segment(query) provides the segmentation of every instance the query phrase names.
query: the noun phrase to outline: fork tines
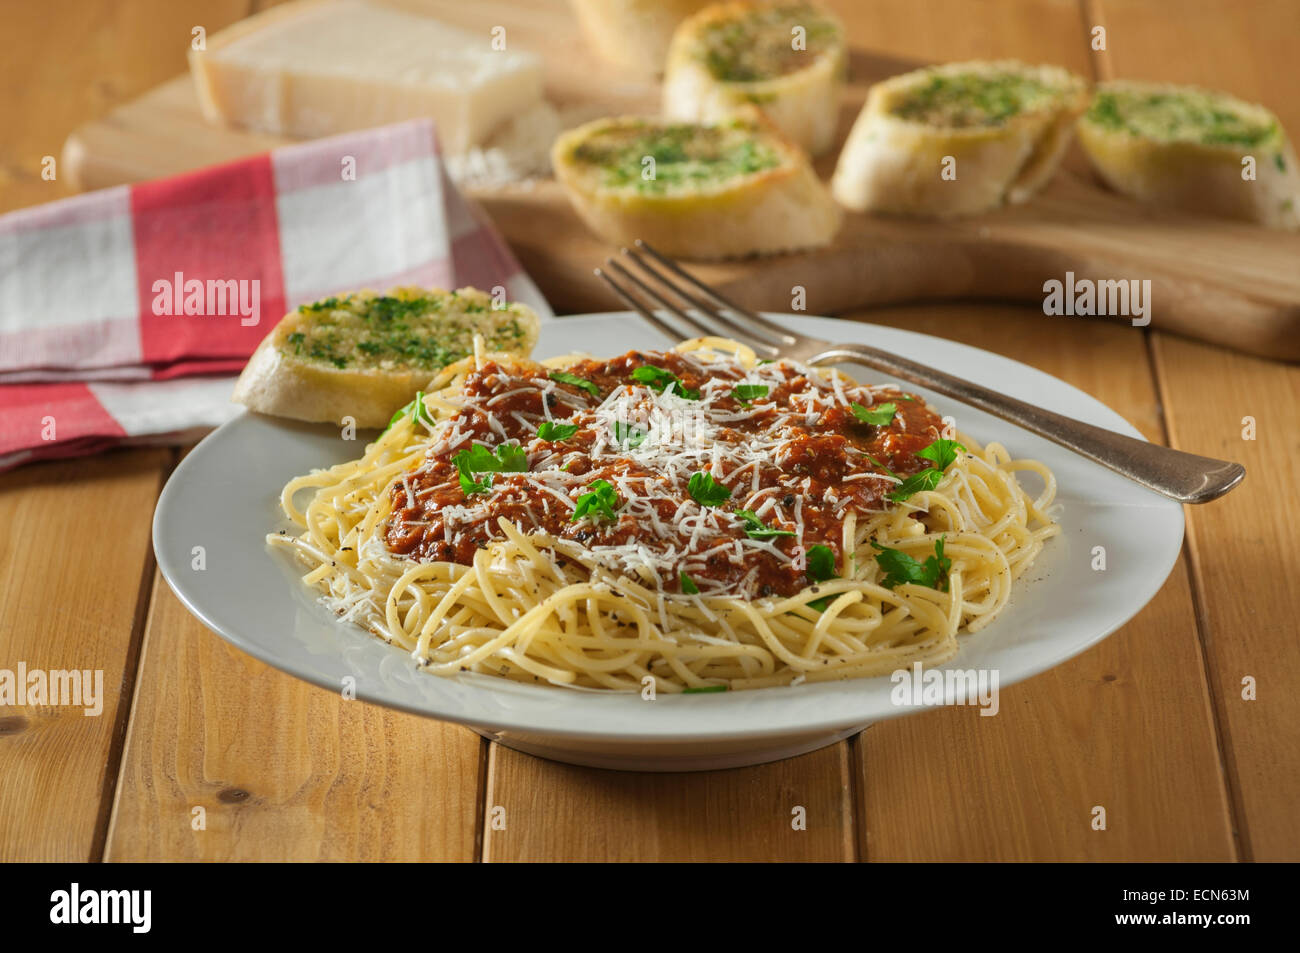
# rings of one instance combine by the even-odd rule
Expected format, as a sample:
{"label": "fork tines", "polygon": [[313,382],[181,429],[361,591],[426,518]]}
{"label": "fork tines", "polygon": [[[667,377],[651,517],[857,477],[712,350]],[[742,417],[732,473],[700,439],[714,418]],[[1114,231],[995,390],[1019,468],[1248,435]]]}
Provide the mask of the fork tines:
{"label": "fork tines", "polygon": [[[650,283],[634,273],[613,257],[606,258],[606,269],[596,268],[594,273],[605,281],[619,298],[667,336],[674,339],[699,335],[730,337],[742,342],[768,357],[776,357],[781,346],[792,346],[797,340],[775,323],[736,304],[686,271],[643,241],[637,240],[634,249],[622,248],[622,255],[633,262]],[[686,334],[665,320],[664,311],[691,330]],[[663,294],[664,289],[676,299],[676,304]]]}

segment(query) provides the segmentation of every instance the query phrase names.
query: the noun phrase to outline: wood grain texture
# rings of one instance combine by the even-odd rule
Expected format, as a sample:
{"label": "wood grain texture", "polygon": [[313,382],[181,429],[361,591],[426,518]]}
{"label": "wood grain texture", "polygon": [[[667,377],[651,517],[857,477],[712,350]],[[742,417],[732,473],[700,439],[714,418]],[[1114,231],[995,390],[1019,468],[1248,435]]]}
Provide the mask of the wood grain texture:
{"label": "wood grain texture", "polygon": [[[1042,675],[1002,691],[1000,714],[987,718],[968,708],[947,709],[872,726],[860,737],[863,855],[867,860],[1231,860],[1234,856],[1231,820],[1208,697],[1185,558],[1180,558],[1158,596],[1131,622],[1090,651]],[[870,315],[871,320],[962,341],[1021,360],[1075,385],[1120,411],[1152,440],[1162,436],[1160,406],[1151,381],[1142,335],[1137,331],[998,308],[899,309]],[[1092,810],[1099,805],[1106,810],[1107,830],[1092,830]],[[1122,572],[1123,553],[1110,553],[1111,570]]]}
{"label": "wood grain texture", "polygon": [[[757,767],[705,773],[661,774],[604,771],[545,761],[493,744],[485,806],[483,861],[845,861],[855,859],[847,743],[841,742],[800,757]],[[807,821],[804,829],[795,828],[797,809]],[[494,816],[505,829],[494,829]]]}
{"label": "wood grain texture", "polygon": [[[120,0],[111,4],[80,0],[44,0],[40,3],[6,3],[2,14],[5,40],[0,41],[0,87],[14,93],[0,98],[0,127],[6,131],[0,146],[0,187],[8,180],[41,184],[22,205],[64,196],[76,190],[58,163],[65,138],[77,125],[100,116],[185,69],[191,28],[200,24],[213,31],[247,15],[251,8],[250,0]],[[56,159],[55,180],[42,180],[42,165],[47,156]],[[0,208],[19,207],[10,197]]]}
{"label": "wood grain texture", "polygon": [[[1205,649],[1245,859],[1292,862],[1300,858],[1300,821],[1294,808],[1300,797],[1300,699],[1292,689],[1293,675],[1300,667],[1300,590],[1289,581],[1300,558],[1293,536],[1300,523],[1300,502],[1293,491],[1300,481],[1300,369],[1235,355],[1157,334],[1153,337],[1154,365],[1165,403],[1171,440],[1180,448],[1240,460],[1249,472],[1243,489],[1207,507],[1188,507],[1190,549],[1199,598]],[[1300,5],[1282,0],[1232,4],[1194,0],[1180,4],[1178,18],[1163,18],[1148,4],[1119,0],[1100,0],[1094,5],[1110,36],[1104,75],[1168,79],[1224,89],[1272,108],[1294,140],[1300,129],[1300,75],[1295,71]],[[1243,678],[1258,680],[1258,700],[1243,699]],[[1257,439],[1243,440],[1243,417],[1257,420]],[[1300,273],[1300,258],[1290,264],[1290,273]]]}
{"label": "wood grain texture", "polygon": [[[1151,606],[1101,646],[1047,674],[1005,690],[998,718],[954,708],[872,727],[856,740],[780,764],[701,775],[616,774],[554,764],[485,744],[466,730],[352,703],[268,669],[229,647],[191,618],[154,574],[148,548],[149,518],[170,454],[129,450],[76,462],[39,465],[0,477],[0,666],[103,667],[110,698],[100,719],[52,708],[0,714],[0,859],[93,859],[106,839],[110,859],[473,858],[480,829],[483,859],[1226,859],[1293,860],[1300,857],[1300,708],[1290,684],[1300,666],[1295,637],[1300,598],[1289,581],[1299,557],[1287,530],[1300,525],[1293,489],[1300,478],[1300,370],[1164,336],[1009,308],[940,306],[856,315],[985,346],[1061,376],[1118,409],[1151,438],[1246,463],[1249,487],[1266,488],[1268,507],[1249,488],[1189,514],[1189,552]],[[1208,83],[1269,104],[1296,135],[1300,128],[1300,89],[1293,65],[1300,7],[1287,0],[1189,0],[1172,17],[1166,5],[1130,0],[877,0],[847,10],[855,42],[877,58],[1033,57],[1087,72]],[[190,24],[240,16],[248,3],[135,0],[113,5],[60,0],[5,13],[0,74],[11,89],[39,83],[35,94],[1,98],[0,211],[47,200],[66,191],[65,181],[40,181],[39,162],[77,125],[180,71]],[[1222,255],[1265,295],[1300,271],[1244,256],[1169,222],[1150,243],[1196,259],[1196,270]],[[1158,277],[1159,259],[1114,227],[1120,258]],[[76,564],[100,567],[91,577],[77,576],[62,540],[88,518],[101,529],[81,543]],[[904,251],[850,277],[880,281],[908,260]],[[577,264],[538,277],[582,294]],[[1090,54],[1085,30],[1096,22],[1108,27],[1109,52]],[[1174,278],[1163,293],[1195,297],[1206,289]],[[951,268],[984,269],[985,262],[966,249]],[[1259,679],[1259,701],[1240,699],[1245,675]],[[1089,828],[1094,805],[1107,807],[1108,831]],[[1241,417],[1258,420],[1258,440],[1241,441]],[[808,808],[808,831],[789,826],[794,805]],[[207,808],[207,831],[191,829],[195,806]],[[537,230],[524,201],[515,228]],[[492,807],[505,808],[506,829],[492,831]],[[137,689],[128,732],[122,696]],[[1060,274],[1063,259],[1033,264]]]}
{"label": "wood grain texture", "polygon": [[480,768],[486,745],[468,729],[343,698],[268,667],[228,645],[190,616],[157,575],[105,859],[112,861],[184,860],[281,861],[474,860]]}
{"label": "wood grain texture", "polygon": [[[1183,449],[1235,459],[1246,465],[1248,477],[1242,489],[1211,506],[1190,511],[1188,531],[1213,691],[1230,770],[1245,858],[1271,862],[1300,860],[1300,711],[1292,674],[1300,670],[1300,591],[1292,581],[1300,556],[1294,535],[1300,526],[1300,505],[1292,489],[1300,485],[1300,369],[1227,353],[1168,337],[1156,336],[1154,353],[1169,414],[1172,442]],[[1255,440],[1243,440],[1243,420],[1254,416],[1258,428]],[[1243,691],[1247,677],[1258,682],[1257,700],[1246,700]]]}
{"label": "wood grain texture", "polygon": [[[2,710],[0,730],[0,860],[95,860],[101,851],[127,710],[122,695],[129,697],[152,569],[149,530],[154,501],[172,455],[166,450],[112,452],[94,459],[35,465],[0,477],[0,667],[12,669],[20,660],[35,668],[102,668],[107,696],[103,715],[87,719],[76,709]],[[246,14],[246,0],[130,0],[113,4],[54,0],[37,4],[6,4],[0,34],[0,85],[13,93],[0,98],[0,212],[62,198],[73,191],[57,161],[62,142],[74,127],[138,95],[184,67],[184,43],[170,44],[167,36],[188,36],[198,10],[221,26]],[[41,178],[44,157],[56,158],[54,179]],[[90,575],[76,569],[96,566]]]}
{"label": "wood grain texture", "polygon": [[[1014,860],[1182,858],[1231,859],[1234,854],[1226,795],[1205,685],[1185,562],[1181,558],[1163,589],[1143,613],[1099,646],[1048,673],[1004,691],[1000,715],[983,718],[973,709],[950,709],[872,726],[854,746],[860,778],[860,853],[866,860]],[[952,338],[1010,356],[1062,378],[1118,409],[1150,439],[1163,441],[1161,408],[1151,378],[1143,333],[1084,319],[1050,318],[1021,309],[950,307],[873,312],[861,318]],[[964,19],[951,1],[901,2],[873,3],[874,35],[899,38],[887,51],[939,60],[998,55],[1054,61],[1091,77],[1094,67],[1081,7],[1073,3],[1018,5],[969,4]],[[1108,830],[1092,830],[1092,810],[1106,808]]]}
{"label": "wood grain texture", "polygon": [[[829,314],[906,301],[978,298],[1042,303],[1044,274],[1096,280],[1138,276],[1150,278],[1164,328],[1274,358],[1300,360],[1300,271],[1286,266],[1300,257],[1300,235],[1141,207],[1095,185],[1076,146],[1064,171],[1033,202],[948,224],[849,214],[837,239],[825,249],[701,267],[701,276],[749,306],[779,306],[797,285],[808,289],[808,309]],[[846,135],[871,83],[928,60],[1011,57],[1056,62],[1089,76],[1095,64],[1083,34],[1081,7],[1073,0],[1019,0],[1009,4],[972,3],[945,10],[946,28],[937,34],[916,30],[909,11],[891,6],[838,3],[854,47],[851,82],[841,102],[840,140]],[[201,116],[189,76],[182,76],[74,132],[63,151],[68,172],[85,189],[156,177],[273,148],[289,140],[210,124]],[[658,111],[659,93],[653,84],[629,80],[584,52],[575,21],[563,0],[524,5],[496,0],[467,5],[453,0],[387,0],[485,33],[495,24],[506,27],[508,43],[542,53],[548,77],[547,94],[563,111],[580,116]],[[591,269],[615,249],[582,225],[556,182],[548,179],[528,186],[475,193],[558,312],[599,311],[619,305]],[[1018,48],[1002,22],[1042,21],[1052,31],[1073,30],[1070,47]],[[837,148],[817,163],[823,177],[830,177],[838,152]],[[926,37],[942,38],[952,51],[926,42]]]}
{"label": "wood grain texture", "polygon": [[32,705],[0,708],[0,862],[24,860],[84,861],[96,859],[103,834],[103,803],[115,780],[119,745],[128,705],[152,560],[149,539],[150,516],[171,454],[157,449],[112,452],[96,459],[38,464],[0,475],[0,669],[16,672],[21,662],[30,670],[102,671],[102,713],[87,717],[82,706]]}

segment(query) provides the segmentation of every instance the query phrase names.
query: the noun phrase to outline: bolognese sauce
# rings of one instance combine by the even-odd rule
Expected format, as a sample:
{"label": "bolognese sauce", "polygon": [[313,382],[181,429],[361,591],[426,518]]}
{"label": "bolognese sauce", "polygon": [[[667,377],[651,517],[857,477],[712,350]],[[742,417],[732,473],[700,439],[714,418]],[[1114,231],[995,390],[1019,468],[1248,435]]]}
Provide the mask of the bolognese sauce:
{"label": "bolognese sauce", "polygon": [[898,483],[929,465],[916,454],[941,436],[943,420],[919,398],[891,387],[866,387],[786,361],[747,366],[729,353],[632,351],[610,360],[579,360],[559,370],[528,362],[489,362],[468,374],[456,399],[460,411],[437,425],[434,441],[420,464],[394,483],[385,540],[391,552],[411,559],[471,564],[477,551],[502,536],[497,521],[503,517],[530,534],[540,533],[580,543],[602,566],[666,590],[753,597],[792,595],[809,584],[807,553],[815,546],[827,547],[842,566],[842,525],[848,512],[880,512]]}

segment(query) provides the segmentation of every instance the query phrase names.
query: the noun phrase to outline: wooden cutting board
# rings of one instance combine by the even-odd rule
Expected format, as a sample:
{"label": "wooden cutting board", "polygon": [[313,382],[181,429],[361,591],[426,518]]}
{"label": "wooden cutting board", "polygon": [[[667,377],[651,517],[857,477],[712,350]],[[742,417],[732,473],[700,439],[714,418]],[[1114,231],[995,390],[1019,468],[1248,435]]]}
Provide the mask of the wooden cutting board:
{"label": "wooden cutting board", "polygon": [[[946,224],[850,213],[835,243],[824,249],[739,262],[699,265],[695,272],[747,306],[780,311],[794,310],[798,288],[810,313],[833,314],[880,305],[959,298],[1015,300],[1042,307],[1045,281],[1150,279],[1151,326],[1276,359],[1300,361],[1300,235],[1145,207],[1108,192],[1095,183],[1076,145],[1055,179],[1030,203]],[[73,132],[64,147],[63,170],[79,188],[93,189],[173,174],[274,148],[288,139],[208,124],[200,113],[190,78],[185,74]],[[654,82],[629,78],[601,63],[584,45],[568,7],[562,0],[517,4],[503,0],[389,0],[395,5],[432,13],[447,21],[482,31],[506,24],[508,44],[540,52],[547,67],[547,97],[566,113],[600,114],[657,112],[660,92]],[[554,180],[471,193],[484,206],[556,310],[561,313],[622,307],[591,271],[617,249],[585,230]],[[855,49],[841,110],[840,137],[844,138],[872,82],[917,66]],[[833,171],[837,149],[816,164],[825,179]],[[1043,317],[1050,321],[1115,320],[1077,317]]]}

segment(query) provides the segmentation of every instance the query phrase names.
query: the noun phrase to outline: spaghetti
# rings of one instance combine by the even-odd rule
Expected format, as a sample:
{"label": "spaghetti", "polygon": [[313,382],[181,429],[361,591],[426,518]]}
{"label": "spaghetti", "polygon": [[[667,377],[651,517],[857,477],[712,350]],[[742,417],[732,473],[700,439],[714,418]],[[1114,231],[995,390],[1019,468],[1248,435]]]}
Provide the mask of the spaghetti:
{"label": "spaghetti", "polygon": [[[1005,608],[1013,585],[1059,528],[1049,513],[1057,485],[1048,467],[952,432],[922,399],[892,387],[863,386],[838,373],[788,361],[760,362],[746,346],[703,337],[668,352],[634,352],[606,361],[569,357],[541,364],[482,353],[446,369],[359,459],[294,479],[282,490],[282,508],[301,532],[270,535],[311,567],[303,578],[339,613],[410,652],[420,667],[439,675],[476,672],[522,681],[599,690],[639,690],[649,682],[667,692],[742,689],[885,674],[917,662],[938,663],[958,651],[957,633],[978,631]],[[1041,478],[1043,490],[1032,498],[1016,477],[1026,471]]]}

